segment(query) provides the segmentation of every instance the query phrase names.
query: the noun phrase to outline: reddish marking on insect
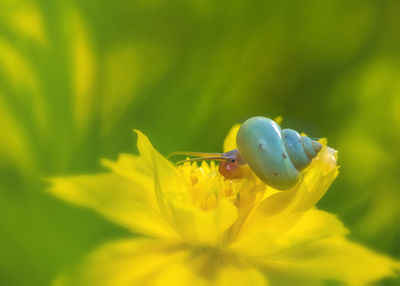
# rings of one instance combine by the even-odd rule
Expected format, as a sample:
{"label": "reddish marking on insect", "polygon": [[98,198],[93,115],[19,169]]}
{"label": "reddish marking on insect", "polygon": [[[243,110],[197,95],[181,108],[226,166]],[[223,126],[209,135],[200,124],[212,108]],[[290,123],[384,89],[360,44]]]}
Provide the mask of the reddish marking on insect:
{"label": "reddish marking on insect", "polygon": [[221,161],[219,165],[219,173],[225,177],[227,179],[235,179],[243,177],[243,172],[240,164],[236,161],[235,162],[229,161]]}

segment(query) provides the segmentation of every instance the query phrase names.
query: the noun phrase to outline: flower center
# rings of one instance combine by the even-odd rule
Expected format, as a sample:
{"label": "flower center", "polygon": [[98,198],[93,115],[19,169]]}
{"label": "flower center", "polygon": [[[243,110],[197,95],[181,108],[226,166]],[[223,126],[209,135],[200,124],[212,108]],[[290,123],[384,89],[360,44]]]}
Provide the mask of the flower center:
{"label": "flower center", "polygon": [[228,179],[221,175],[218,170],[218,166],[213,162],[210,163],[202,162],[200,166],[195,163],[186,163],[178,167],[178,169],[184,179],[193,204],[200,209],[207,210],[215,208],[221,199],[225,198],[233,202],[237,207],[245,201],[251,200],[256,194],[259,191],[265,190],[265,184],[260,181],[251,171],[244,169],[244,177],[237,179]]}

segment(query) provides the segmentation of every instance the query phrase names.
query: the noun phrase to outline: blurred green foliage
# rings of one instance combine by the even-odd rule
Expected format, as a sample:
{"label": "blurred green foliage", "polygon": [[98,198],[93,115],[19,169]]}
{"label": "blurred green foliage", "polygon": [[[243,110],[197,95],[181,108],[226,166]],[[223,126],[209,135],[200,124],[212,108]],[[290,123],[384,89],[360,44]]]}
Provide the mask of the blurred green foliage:
{"label": "blurred green foliage", "polygon": [[[47,194],[44,178],[49,176],[96,172],[100,170],[99,158],[115,158],[119,152],[133,152],[135,139],[130,129],[137,128],[145,132],[164,155],[175,150],[220,151],[224,135],[232,125],[253,115],[284,116],[283,126],[293,128],[315,137],[328,137],[330,145],[339,151],[341,174],[319,205],[337,214],[353,232],[352,238],[386,254],[400,259],[400,162],[400,1],[390,1],[209,1],[150,0],[132,1],[49,1],[1,0],[0,5],[0,225],[0,285],[48,285],[61,270],[71,268],[86,253],[108,239],[128,235],[127,231],[114,226],[93,212],[61,202]],[[387,280],[383,284],[396,285],[400,280]]]}

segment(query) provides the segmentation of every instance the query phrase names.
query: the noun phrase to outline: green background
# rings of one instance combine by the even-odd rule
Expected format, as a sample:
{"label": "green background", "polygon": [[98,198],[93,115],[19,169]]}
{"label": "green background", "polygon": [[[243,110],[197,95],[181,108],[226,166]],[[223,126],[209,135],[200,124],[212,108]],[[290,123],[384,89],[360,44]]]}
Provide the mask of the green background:
{"label": "green background", "polygon": [[[253,115],[284,116],[283,125],[306,133],[313,137],[327,137],[331,146],[339,151],[340,175],[319,204],[321,208],[337,214],[352,231],[351,239],[399,259],[400,253],[400,2],[380,0],[330,1],[218,1],[212,0],[70,1],[35,1],[1,0],[0,8],[0,285],[47,285],[59,272],[73,267],[86,253],[112,238],[128,236],[129,232],[110,223],[92,211],[67,204],[46,193],[46,184],[43,179],[50,176],[99,172],[103,170],[99,163],[100,158],[115,159],[120,152],[134,152],[136,139],[131,130],[136,127],[149,136],[154,146],[164,154],[178,150],[220,152],[223,139],[231,126]],[[400,285],[400,280],[387,279],[379,285]]]}

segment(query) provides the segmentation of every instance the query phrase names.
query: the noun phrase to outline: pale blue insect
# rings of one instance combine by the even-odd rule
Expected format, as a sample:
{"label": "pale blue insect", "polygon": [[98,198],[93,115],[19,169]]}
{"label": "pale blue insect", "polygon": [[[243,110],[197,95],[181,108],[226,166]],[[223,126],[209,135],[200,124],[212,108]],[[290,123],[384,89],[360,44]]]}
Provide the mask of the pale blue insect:
{"label": "pale blue insect", "polygon": [[254,173],[264,182],[268,185],[276,189],[285,190],[295,186],[301,177],[301,171],[306,168],[322,149],[322,145],[317,141],[313,140],[308,137],[300,135],[297,131],[290,129],[281,129],[277,123],[268,118],[259,116],[253,117],[245,121],[240,128],[236,137],[237,149],[223,153],[174,152],[172,155],[179,155],[198,156],[198,158],[191,159],[183,161],[212,160],[217,160],[222,161],[219,166],[219,172],[228,179],[240,178],[241,174],[240,167],[242,165],[247,164]]}

